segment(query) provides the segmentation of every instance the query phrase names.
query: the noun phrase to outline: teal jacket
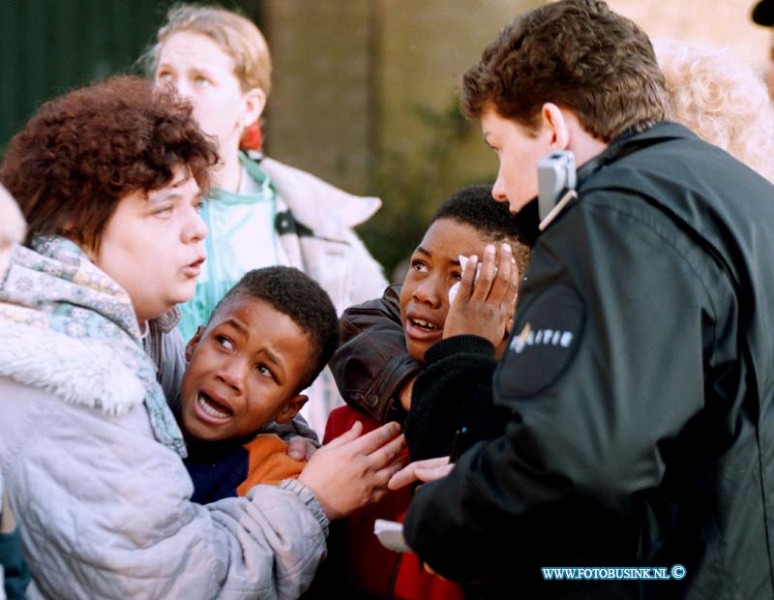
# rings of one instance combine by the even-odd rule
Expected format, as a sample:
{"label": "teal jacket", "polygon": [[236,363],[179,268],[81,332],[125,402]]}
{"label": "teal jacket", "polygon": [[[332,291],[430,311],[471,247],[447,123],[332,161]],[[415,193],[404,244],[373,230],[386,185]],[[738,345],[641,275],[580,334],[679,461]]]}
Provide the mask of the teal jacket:
{"label": "teal jacket", "polygon": [[[267,158],[256,161],[242,154],[242,163],[263,193],[247,197],[234,194],[217,195],[203,205],[201,214],[210,231],[206,239],[207,258],[193,298],[181,306],[181,319],[179,327],[185,341],[192,337],[198,326],[206,324],[215,305],[236,282],[249,270],[267,265],[267,257],[256,255],[256,248],[266,248],[266,236],[274,237],[288,266],[298,268],[316,280],[330,296],[340,315],[346,307],[380,296],[387,283],[381,267],[373,258],[355,232],[354,227],[368,220],[381,206],[381,200],[374,197],[358,197],[342,191],[310,174]],[[289,210],[276,212],[273,206],[275,194],[279,194]],[[266,231],[266,221],[274,223],[273,231]]]}

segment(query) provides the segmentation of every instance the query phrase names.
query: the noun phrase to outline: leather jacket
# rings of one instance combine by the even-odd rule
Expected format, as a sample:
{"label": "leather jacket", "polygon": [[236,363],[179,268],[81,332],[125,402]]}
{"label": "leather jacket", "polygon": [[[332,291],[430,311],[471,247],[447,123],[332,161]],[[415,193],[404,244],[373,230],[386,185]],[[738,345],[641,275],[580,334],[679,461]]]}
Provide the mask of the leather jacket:
{"label": "leather jacket", "polygon": [[346,309],[340,319],[340,345],[329,363],[341,395],[348,404],[382,422],[393,420],[403,421],[405,414],[397,397],[401,388],[421,371],[422,365],[408,354],[401,324],[399,297],[401,285],[390,285],[381,297]]}

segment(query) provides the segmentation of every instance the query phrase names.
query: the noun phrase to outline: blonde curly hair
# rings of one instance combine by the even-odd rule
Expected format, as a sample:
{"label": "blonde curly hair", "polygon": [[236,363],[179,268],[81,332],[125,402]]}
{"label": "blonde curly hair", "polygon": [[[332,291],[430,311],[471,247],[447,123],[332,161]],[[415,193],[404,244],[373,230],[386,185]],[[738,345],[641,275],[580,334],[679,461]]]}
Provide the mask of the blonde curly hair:
{"label": "blonde curly hair", "polygon": [[720,147],[774,183],[774,111],[766,85],[750,66],[726,48],[712,48],[669,38],[654,38],[652,42],[661,68],[664,73],[669,100],[667,118],[686,126],[707,142]]}

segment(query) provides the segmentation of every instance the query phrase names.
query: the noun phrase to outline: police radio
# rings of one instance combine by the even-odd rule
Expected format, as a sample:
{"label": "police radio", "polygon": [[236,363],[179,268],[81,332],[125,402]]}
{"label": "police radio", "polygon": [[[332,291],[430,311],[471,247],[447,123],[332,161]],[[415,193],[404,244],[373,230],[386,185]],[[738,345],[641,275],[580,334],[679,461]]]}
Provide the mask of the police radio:
{"label": "police radio", "polygon": [[568,150],[553,151],[538,162],[538,204],[540,220],[539,230],[543,231],[569,201],[577,196],[575,189],[577,181],[574,153]]}

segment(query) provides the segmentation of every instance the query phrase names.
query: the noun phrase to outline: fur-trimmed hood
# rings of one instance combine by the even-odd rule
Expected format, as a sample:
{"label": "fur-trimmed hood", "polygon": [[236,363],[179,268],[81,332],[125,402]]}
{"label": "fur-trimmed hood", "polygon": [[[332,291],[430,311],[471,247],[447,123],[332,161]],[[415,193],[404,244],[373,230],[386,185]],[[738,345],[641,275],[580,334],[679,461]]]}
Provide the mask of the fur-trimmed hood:
{"label": "fur-trimmed hood", "polygon": [[46,389],[65,402],[103,409],[106,414],[119,415],[142,403],[145,395],[145,388],[133,372],[128,368],[110,345],[94,339],[72,338],[59,332],[13,323],[0,323],[0,376],[5,376],[23,384]]}

